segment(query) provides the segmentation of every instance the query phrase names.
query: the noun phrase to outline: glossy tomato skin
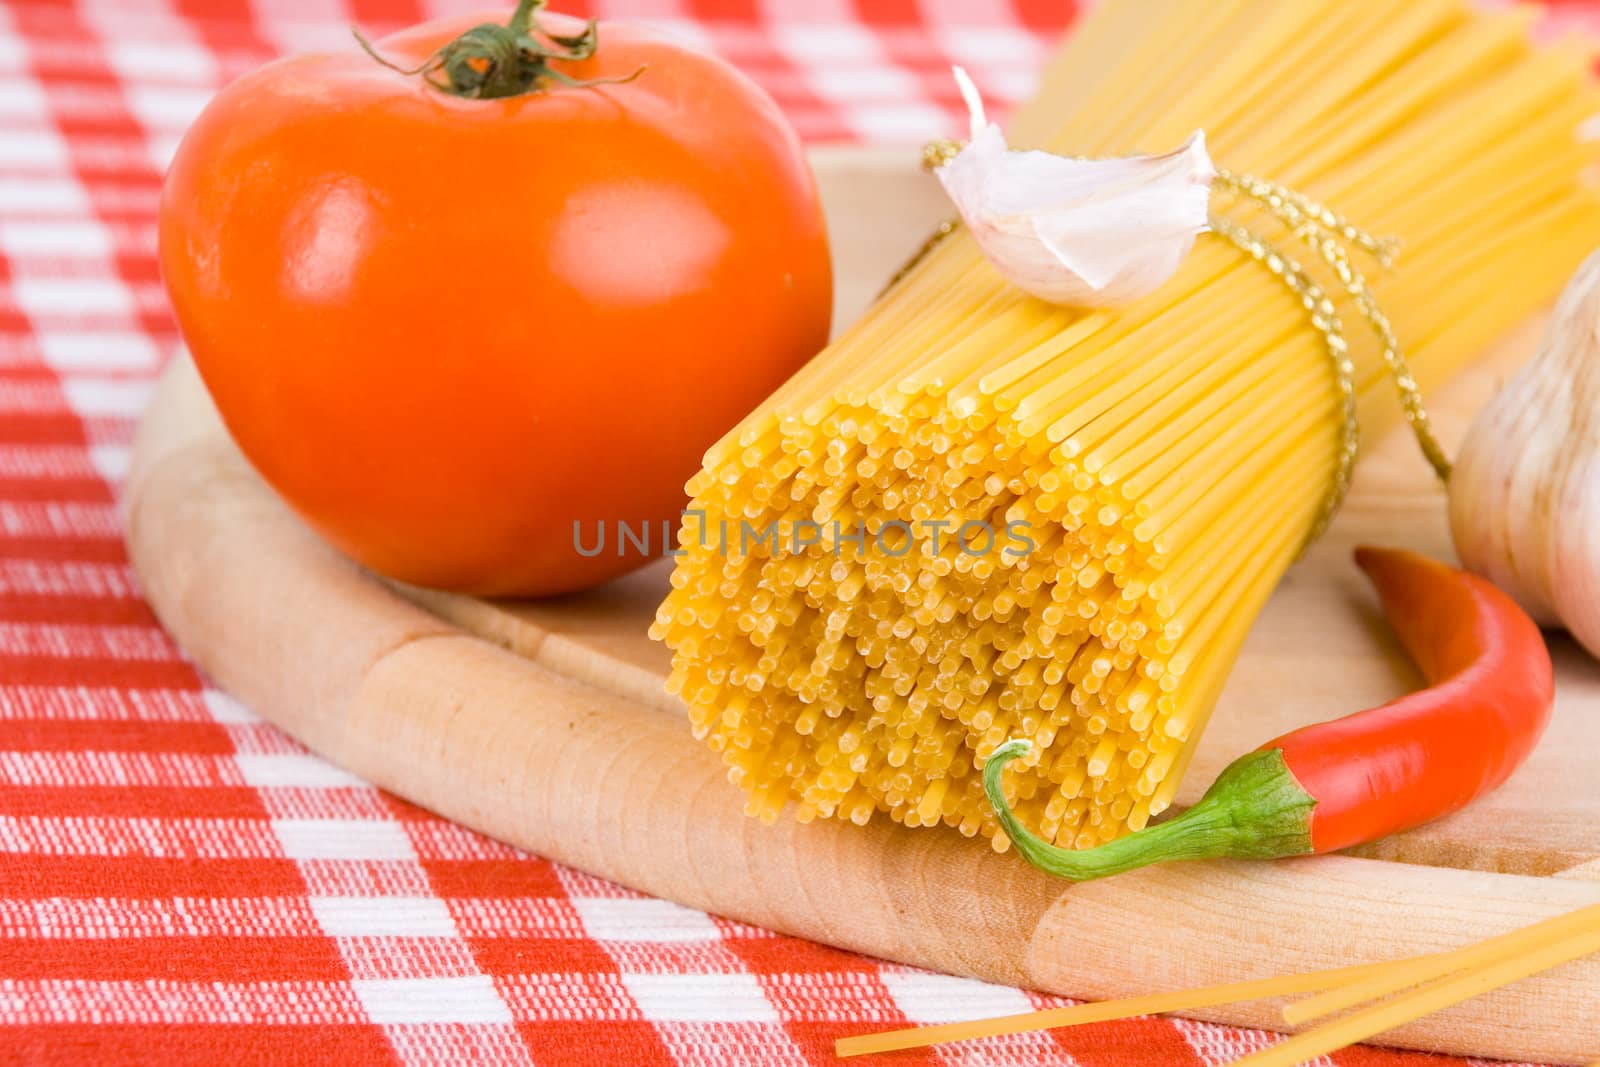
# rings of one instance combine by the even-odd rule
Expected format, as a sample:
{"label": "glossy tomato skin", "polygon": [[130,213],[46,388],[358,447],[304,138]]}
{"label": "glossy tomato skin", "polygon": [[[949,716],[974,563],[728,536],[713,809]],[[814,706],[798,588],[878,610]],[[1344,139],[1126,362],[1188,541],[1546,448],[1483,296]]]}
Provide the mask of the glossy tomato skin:
{"label": "glossy tomato skin", "polygon": [[[792,132],[768,97],[725,63],[623,25],[602,25],[597,57],[561,68],[581,79],[642,73],[628,84],[569,88],[494,100],[465,100],[383,67],[359,51],[282,59],[222,90],[185,136],[166,179],[159,226],[162,271],[186,343],[234,439],[259,472],[328,541],[372,570],[415,583],[488,595],[544,595],[588,587],[638,565],[641,553],[617,554],[616,524],[653,522],[651,553],[660,554],[661,520],[676,521],[703,451],[825,344],[832,285],[825,230],[813,180]],[[383,55],[409,66],[488,16],[431,23],[378,42]],[[606,523],[605,550],[588,558],[574,548],[575,520],[588,550]],[[546,25],[570,32],[578,24],[546,16]]]}

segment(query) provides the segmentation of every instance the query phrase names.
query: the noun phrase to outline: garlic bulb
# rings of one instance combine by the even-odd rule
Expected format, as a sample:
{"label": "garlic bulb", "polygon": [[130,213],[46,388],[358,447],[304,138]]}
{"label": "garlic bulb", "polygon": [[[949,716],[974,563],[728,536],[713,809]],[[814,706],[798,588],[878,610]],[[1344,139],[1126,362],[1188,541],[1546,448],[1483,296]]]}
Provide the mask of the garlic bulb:
{"label": "garlic bulb", "polygon": [[1540,351],[1508,381],[1472,423],[1449,482],[1450,521],[1457,550],[1465,566],[1506,590],[1542,623],[1561,622],[1590,653],[1600,656],[1600,252],[1581,265],[1557,305]]}
{"label": "garlic bulb", "polygon": [[999,127],[986,119],[981,98],[964,69],[953,70],[969,110],[971,133],[968,144],[934,172],[983,252],[1007,280],[1031,294],[1052,303],[1091,306],[1120,304],[1152,292],[1175,273],[1208,222],[1210,183],[1217,173],[1206,151],[1203,132],[1195,132],[1181,148],[1163,155],[1079,160],[1042,151],[1010,151]]}

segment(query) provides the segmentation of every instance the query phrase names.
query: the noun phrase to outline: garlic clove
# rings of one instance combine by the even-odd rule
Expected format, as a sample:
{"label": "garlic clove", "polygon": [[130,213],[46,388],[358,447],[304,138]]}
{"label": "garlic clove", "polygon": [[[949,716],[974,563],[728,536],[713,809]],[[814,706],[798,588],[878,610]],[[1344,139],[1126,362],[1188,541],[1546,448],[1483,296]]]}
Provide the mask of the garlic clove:
{"label": "garlic clove", "polygon": [[1600,252],[1581,265],[1557,305],[1539,351],[1511,377],[1471,424],[1449,482],[1451,530],[1463,565],[1501,586],[1541,623],[1562,623],[1589,652],[1600,657]]}
{"label": "garlic clove", "polygon": [[1058,304],[1101,306],[1125,303],[1154,291],[1175,273],[1207,226],[1211,183],[1217,172],[1206,151],[1204,132],[1196,131],[1182,147],[1164,155],[1079,160],[1042,151],[1010,151],[998,126],[986,120],[981,97],[963,69],[953,71],[969,110],[971,135],[966,147],[934,172],[983,252],[1006,279],[1034,296]]}

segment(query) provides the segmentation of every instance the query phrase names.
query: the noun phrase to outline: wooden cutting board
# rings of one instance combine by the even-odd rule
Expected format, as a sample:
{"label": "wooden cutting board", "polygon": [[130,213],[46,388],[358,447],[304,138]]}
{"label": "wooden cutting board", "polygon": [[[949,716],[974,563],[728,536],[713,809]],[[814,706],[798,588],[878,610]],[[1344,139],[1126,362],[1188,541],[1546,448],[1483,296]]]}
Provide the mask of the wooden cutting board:
{"label": "wooden cutting board", "polygon": [[[668,656],[644,635],[668,573],[660,564],[592,593],[536,603],[494,603],[391,586],[350,565],[318,542],[254,475],[231,444],[189,362],[180,359],[168,371],[140,434],[125,498],[130,551],[151,603],[191,657],[221,685],[320,753],[394,792],[495,837],[659,896],[816,940],[935,969],[1098,999],[1440,951],[1600,899],[1600,668],[1563,636],[1551,638],[1560,678],[1553,726],[1529,763],[1508,785],[1462,814],[1349,855],[1282,862],[1177,864],[1073,888],[950,831],[830,823],[761,825],[742,816],[742,795],[725,781],[719,759],[690,738],[679,707],[661,690]],[[1328,535],[1292,570],[1255,627],[1208,731],[1180,801],[1191,802],[1229,758],[1288,728],[1386,700],[1417,683],[1348,554],[1362,540],[1450,555],[1441,494],[1407,438],[1394,434],[1370,447],[1348,501]],[[832,150],[814,154],[834,234],[841,322],[859,313],[945,210],[936,189],[915,170],[915,154]],[[1410,1048],[1571,1063],[1600,1057],[1600,959],[1580,962],[1395,1031],[1385,1040]],[[1503,375],[1538,342],[1533,323],[1431,402],[1447,443]],[[1275,1003],[1257,1003],[1199,1012],[1206,1019],[1281,1028]]]}

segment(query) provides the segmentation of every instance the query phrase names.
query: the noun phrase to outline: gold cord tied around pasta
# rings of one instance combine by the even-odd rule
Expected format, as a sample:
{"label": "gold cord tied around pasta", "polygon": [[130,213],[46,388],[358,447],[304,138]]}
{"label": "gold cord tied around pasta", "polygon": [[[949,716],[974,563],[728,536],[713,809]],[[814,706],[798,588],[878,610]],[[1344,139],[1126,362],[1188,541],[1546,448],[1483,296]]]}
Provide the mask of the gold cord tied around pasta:
{"label": "gold cord tied around pasta", "polygon": [[[1355,379],[1361,429],[1374,437],[1401,409],[1388,401],[1401,351],[1424,382],[1446,376],[1550,297],[1600,241],[1600,209],[1582,176],[1600,151],[1571,133],[1597,106],[1587,55],[1533,45],[1516,17],[1443,7],[1397,22],[1380,6],[1317,1],[1261,9],[1186,5],[1170,33],[1150,38],[1139,0],[1102,0],[1045,77],[1041,103],[1017,113],[1011,129],[1042,152],[1011,149],[969,79],[956,78],[969,118],[960,153],[934,148],[935,180],[961,219],[894,289],[712,448],[692,481],[671,584],[650,631],[673,651],[669,691],[682,698],[692,730],[725,761],[753,816],[940,826],[1009,847],[983,785],[984,767],[1009,738],[1032,744],[1006,767],[1006,799],[1022,824],[1057,846],[1090,849],[1144,828],[1173,805],[1250,631],[1329,497],[1347,427],[1320,329],[1340,324],[1342,374]],[[1326,47],[1407,61],[1308,64],[1268,43],[1321,33]],[[1274,110],[1257,89],[1293,78],[1294,107]],[[1404,273],[1381,274],[1396,248],[1364,233],[1405,235]],[[1216,40],[1257,43],[1225,65],[1212,62]],[[1300,294],[1264,267],[1319,285]],[[1127,155],[1138,144],[1178,146],[1161,155]],[[1241,173],[1219,175],[1212,149]]]}
{"label": "gold cord tied around pasta", "polygon": [[[1365,275],[1352,259],[1350,247],[1365,253],[1385,269],[1393,268],[1400,248],[1397,239],[1375,237],[1328,207],[1294,190],[1258,177],[1218,168],[1212,186],[1263,208],[1325,264],[1381,344],[1382,358],[1397,389],[1403,412],[1423,455],[1441,482],[1448,481],[1451,463],[1434,434],[1418,386],[1388,316],[1380,308]],[[1274,275],[1304,306],[1309,324],[1321,335],[1333,370],[1341,407],[1340,442],[1332,484],[1306,541],[1307,546],[1320,537],[1347,495],[1361,441],[1354,365],[1337,306],[1324,289],[1285,248],[1249,227],[1213,209],[1208,220],[1209,229]],[[885,291],[899,282],[937,245],[960,226],[959,220],[946,220],[892,278]],[[951,162],[964,146],[952,140],[936,140],[924,146],[923,167],[931,172]]]}

